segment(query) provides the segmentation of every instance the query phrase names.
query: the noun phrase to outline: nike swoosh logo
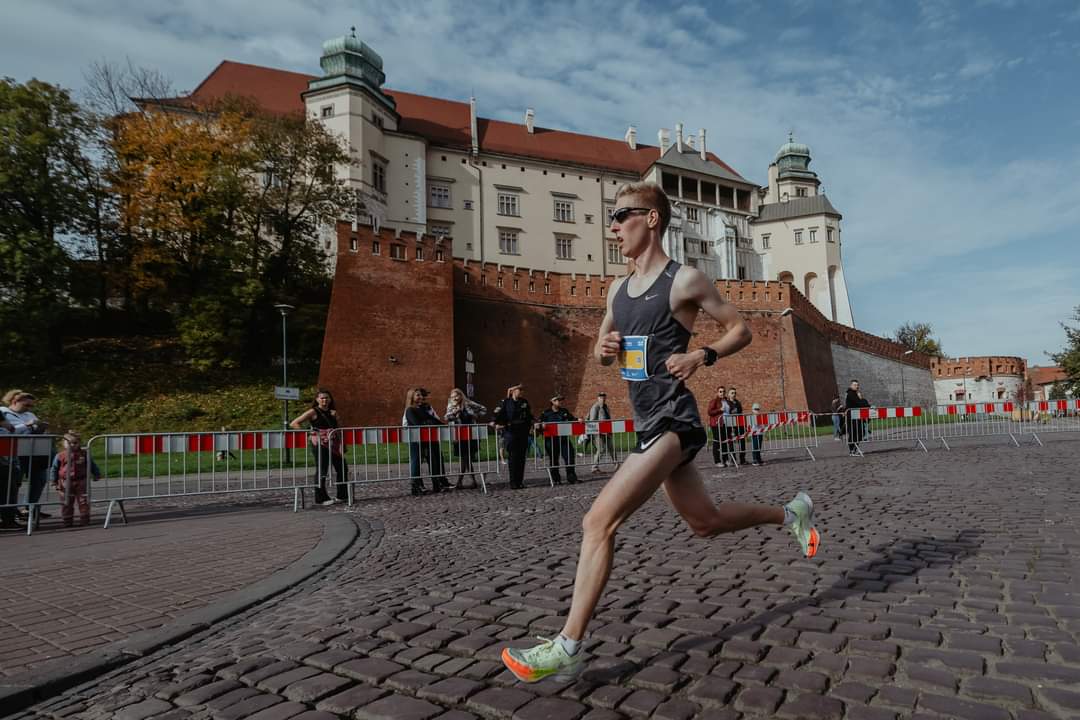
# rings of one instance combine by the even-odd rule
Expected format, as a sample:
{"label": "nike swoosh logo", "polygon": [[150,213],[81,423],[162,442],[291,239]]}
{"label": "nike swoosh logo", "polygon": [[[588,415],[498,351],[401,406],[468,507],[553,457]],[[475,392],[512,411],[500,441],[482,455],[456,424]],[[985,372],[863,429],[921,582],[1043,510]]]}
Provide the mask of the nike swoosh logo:
{"label": "nike swoosh logo", "polygon": [[647,301],[653,299],[658,296],[655,294],[651,295],[646,295],[644,299]]}
{"label": "nike swoosh logo", "polygon": [[648,441],[647,443],[643,442],[641,444],[642,451],[646,450],[653,444],[660,439],[661,435],[657,435]]}

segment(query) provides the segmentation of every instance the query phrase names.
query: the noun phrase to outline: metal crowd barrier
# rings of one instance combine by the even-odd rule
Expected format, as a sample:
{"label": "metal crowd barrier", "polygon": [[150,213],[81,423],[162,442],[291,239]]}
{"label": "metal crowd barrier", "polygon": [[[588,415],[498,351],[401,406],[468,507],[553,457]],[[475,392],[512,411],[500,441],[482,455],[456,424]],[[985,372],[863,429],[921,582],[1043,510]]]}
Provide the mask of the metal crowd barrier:
{"label": "metal crowd barrier", "polygon": [[925,441],[932,439],[932,422],[921,407],[883,407],[853,408],[848,410],[846,420],[846,435],[850,455],[863,456],[862,446],[868,444],[896,443],[913,444],[928,453]]}
{"label": "metal crowd barrier", "polygon": [[340,445],[347,466],[348,502],[353,503],[353,486],[390,481],[407,481],[422,484],[425,479],[435,488],[437,483],[456,476],[460,484],[467,475],[475,483],[478,478],[483,493],[488,493],[489,476],[499,473],[499,455],[495,433],[487,424],[462,425],[454,424],[407,427],[396,426],[339,428],[331,431],[331,445]]}
{"label": "metal crowd barrier", "polygon": [[[813,414],[807,411],[741,414],[723,416],[723,425],[719,428],[721,454],[730,458],[736,466],[745,461],[748,443],[751,455],[755,462],[760,462],[760,454],[796,451],[806,453],[812,461],[817,461],[812,448],[819,448],[819,436],[815,427]],[[716,443],[710,433],[710,443]]]}
{"label": "metal crowd barrier", "polygon": [[[39,519],[42,505],[61,505],[63,499],[54,492],[48,479],[50,469],[61,435],[26,435],[4,434],[0,436],[0,518],[5,526],[15,526],[17,518],[25,517],[26,534],[30,536]],[[35,492],[38,496],[35,502],[29,501]],[[25,498],[20,501],[20,493]],[[20,513],[20,509],[25,509],[25,513]]]}
{"label": "metal crowd barrier", "polygon": [[124,501],[226,493],[292,490],[294,499],[293,508],[296,512],[304,503],[303,490],[314,486],[317,480],[317,454],[309,451],[309,432],[300,430],[278,431],[257,430],[195,433],[109,434],[92,437],[85,447],[91,460],[97,463],[103,475],[101,482],[93,483],[92,502],[109,502],[104,527],[108,527],[115,507],[127,523]]}
{"label": "metal crowd barrier", "polygon": [[1080,432],[1080,398],[1043,401],[1032,401],[1028,403],[1027,411],[1021,418],[1024,433],[1032,435],[1033,439],[1041,446],[1042,442],[1038,435],[1048,433],[1073,432]]}
{"label": "metal crowd barrier", "polygon": [[580,421],[537,424],[543,439],[543,455],[534,454],[533,469],[539,472],[546,472],[551,486],[561,481],[563,471],[568,481],[576,480],[577,469],[587,467],[597,472],[607,465],[613,472],[631,451],[636,441],[633,420]]}
{"label": "metal crowd barrier", "polygon": [[937,406],[937,417],[933,427],[935,439],[939,440],[946,449],[951,449],[948,441],[960,438],[1000,436],[1008,436],[1016,447],[1020,446],[1018,437],[1023,433],[1020,405],[1009,401],[978,403],[961,403]]}

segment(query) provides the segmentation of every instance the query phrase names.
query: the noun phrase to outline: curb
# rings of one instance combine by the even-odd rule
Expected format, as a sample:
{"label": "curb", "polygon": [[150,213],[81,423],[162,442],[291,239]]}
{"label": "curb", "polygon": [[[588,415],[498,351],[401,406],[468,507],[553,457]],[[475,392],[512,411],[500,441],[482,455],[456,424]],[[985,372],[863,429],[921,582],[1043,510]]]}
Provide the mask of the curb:
{"label": "curb", "polygon": [[359,535],[359,529],[351,514],[343,513],[326,514],[322,537],[315,547],[293,563],[269,576],[204,607],[193,611],[164,626],[140,632],[85,655],[57,658],[29,671],[0,680],[0,716],[11,714],[167,646],[174,644],[261,603],[301,583],[326,567],[348,549]]}

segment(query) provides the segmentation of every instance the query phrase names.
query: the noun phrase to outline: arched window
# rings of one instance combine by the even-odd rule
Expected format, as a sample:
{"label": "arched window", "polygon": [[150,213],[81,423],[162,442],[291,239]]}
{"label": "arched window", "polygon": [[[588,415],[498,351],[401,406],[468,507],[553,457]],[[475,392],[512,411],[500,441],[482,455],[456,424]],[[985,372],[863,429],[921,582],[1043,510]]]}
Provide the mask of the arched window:
{"label": "arched window", "polygon": [[804,295],[813,302],[816,287],[817,275],[813,272],[808,272],[804,278]]}
{"label": "arched window", "polygon": [[792,273],[788,271],[783,271],[778,274],[777,279],[778,281],[783,282],[794,283],[794,277]]}

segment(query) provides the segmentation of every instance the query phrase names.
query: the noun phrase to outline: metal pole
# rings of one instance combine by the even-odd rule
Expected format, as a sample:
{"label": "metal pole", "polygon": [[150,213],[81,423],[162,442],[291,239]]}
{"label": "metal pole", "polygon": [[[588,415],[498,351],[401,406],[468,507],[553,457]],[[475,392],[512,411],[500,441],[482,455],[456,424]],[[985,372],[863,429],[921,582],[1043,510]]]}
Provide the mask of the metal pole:
{"label": "metal pole", "polygon": [[787,409],[786,401],[784,363],[783,354],[783,321],[781,318],[779,328],[778,341],[780,369],[781,403],[784,411],[788,410]]}
{"label": "metal pole", "polygon": [[[282,310],[282,334],[283,354],[282,358],[283,374],[283,387],[288,387],[287,376],[287,354],[286,313]],[[288,400],[286,397],[283,401],[283,429],[288,431]]]}
{"label": "metal pole", "polygon": [[901,405],[906,407],[906,396],[905,383],[904,368],[904,364],[905,363],[901,362],[901,374],[902,394],[902,398]]}

